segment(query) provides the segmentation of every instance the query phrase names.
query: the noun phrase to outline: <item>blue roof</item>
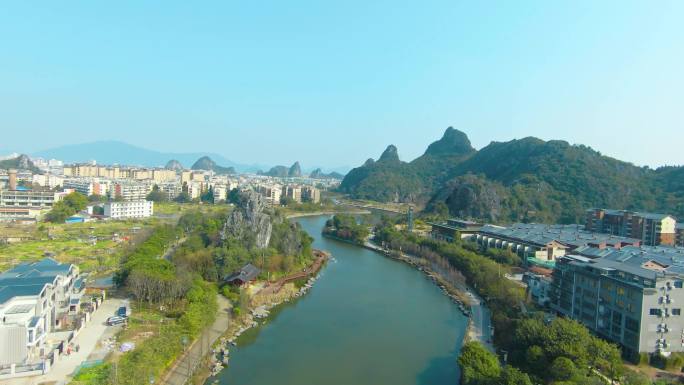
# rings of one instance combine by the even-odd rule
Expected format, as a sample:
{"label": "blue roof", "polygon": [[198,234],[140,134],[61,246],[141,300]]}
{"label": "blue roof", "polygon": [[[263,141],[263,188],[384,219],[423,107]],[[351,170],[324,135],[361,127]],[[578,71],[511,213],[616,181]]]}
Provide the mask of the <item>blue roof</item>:
{"label": "blue roof", "polygon": [[4,303],[11,299],[15,297],[30,296],[38,296],[44,289],[49,283],[40,284],[36,284],[19,286],[3,286],[0,282],[0,303]]}
{"label": "blue roof", "polygon": [[73,268],[73,265],[67,264],[62,264],[51,258],[45,258],[37,262],[20,264],[0,275],[0,303],[4,303],[14,297],[23,296],[37,296],[43,291],[46,285],[53,284],[58,276],[67,276]]}

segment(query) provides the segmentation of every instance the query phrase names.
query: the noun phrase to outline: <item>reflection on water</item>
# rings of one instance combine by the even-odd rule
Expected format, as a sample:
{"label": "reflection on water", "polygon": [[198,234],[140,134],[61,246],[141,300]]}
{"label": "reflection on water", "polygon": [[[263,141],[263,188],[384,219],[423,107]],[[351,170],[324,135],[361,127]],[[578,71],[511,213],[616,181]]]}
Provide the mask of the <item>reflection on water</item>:
{"label": "reflection on water", "polygon": [[321,237],[320,233],[327,216],[297,219],[314,239],[314,246],[331,252],[337,262],[328,264],[322,272],[322,276],[306,296],[274,309],[264,325],[246,332],[238,339],[238,347],[232,349],[230,362],[227,369],[216,378],[224,385],[325,385],[377,385],[382,384],[403,385],[416,384],[425,385],[458,384],[457,356],[467,320],[439,289],[419,272],[405,265],[359,247]]}

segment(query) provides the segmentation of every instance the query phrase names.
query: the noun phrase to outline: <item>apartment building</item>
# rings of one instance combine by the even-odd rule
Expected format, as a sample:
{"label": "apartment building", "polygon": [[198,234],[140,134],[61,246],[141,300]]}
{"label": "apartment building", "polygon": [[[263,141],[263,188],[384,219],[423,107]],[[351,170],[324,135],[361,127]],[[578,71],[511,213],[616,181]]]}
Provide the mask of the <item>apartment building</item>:
{"label": "apartment building", "polygon": [[282,191],[281,196],[287,199],[293,200],[298,203],[302,203],[302,187],[297,185],[286,185],[282,187]]}
{"label": "apartment building", "polygon": [[110,197],[113,199],[119,199],[125,201],[136,201],[145,200],[148,194],[152,191],[153,185],[145,182],[115,182],[110,189]]}
{"label": "apartment building", "polygon": [[635,212],[623,210],[595,209],[587,210],[585,228],[589,231],[598,232],[640,239],[644,245],[654,246],[659,245],[675,245],[675,232],[676,220],[672,216],[665,214]]}
{"label": "apartment building", "polygon": [[178,197],[182,192],[182,187],[180,183],[176,182],[167,182],[163,183],[156,184],[161,192],[165,194],[165,198],[170,201]]}
{"label": "apartment building", "polygon": [[35,370],[43,365],[51,349],[46,343],[47,333],[54,331],[62,318],[74,305],[78,306],[82,293],[78,269],[75,265],[62,264],[49,258],[37,262],[21,264],[12,269],[0,274],[0,348],[0,367],[11,367],[11,371],[5,372],[3,378],[18,376]]}
{"label": "apartment building", "polygon": [[61,192],[34,190],[0,190],[0,207],[4,206],[11,207],[22,207],[45,208],[50,208],[57,202],[62,199],[65,193]]}
{"label": "apartment building", "polygon": [[664,353],[684,351],[684,317],[681,310],[684,305],[684,249],[668,247],[649,246],[637,247],[629,246],[621,249],[615,249],[608,255],[595,259],[571,255],[559,258],[554,271],[551,292],[551,308],[563,315],[577,320],[602,337],[620,344],[624,351],[632,355],[639,353]]}
{"label": "apartment building", "polygon": [[64,166],[63,173],[65,177],[80,177],[116,179],[149,180],[157,182],[166,182],[176,180],[177,176],[176,171],[156,168],[138,168],[114,166],[101,166],[90,164],[76,164],[72,165]]}
{"label": "apartment building", "polygon": [[32,177],[32,183],[44,187],[52,189],[59,186],[63,186],[64,182],[64,178],[56,175],[48,174],[42,175],[44,174],[34,174]]}
{"label": "apartment building", "polygon": [[104,216],[113,219],[144,218],[153,216],[154,202],[150,201],[141,200],[139,201],[109,202],[105,203],[104,208]]}
{"label": "apartment building", "polygon": [[63,187],[68,189],[72,189],[86,196],[96,195],[105,196],[109,193],[110,182],[105,180],[101,180],[97,178],[72,178],[64,180]]}
{"label": "apartment building", "polygon": [[278,184],[270,184],[268,185],[257,185],[256,190],[263,196],[264,196],[268,204],[272,206],[276,206],[280,205],[282,190],[283,192],[283,187]]}
{"label": "apartment building", "polygon": [[315,203],[319,203],[321,198],[321,193],[319,189],[315,187],[311,186],[303,186],[302,189],[302,200],[306,202]]}

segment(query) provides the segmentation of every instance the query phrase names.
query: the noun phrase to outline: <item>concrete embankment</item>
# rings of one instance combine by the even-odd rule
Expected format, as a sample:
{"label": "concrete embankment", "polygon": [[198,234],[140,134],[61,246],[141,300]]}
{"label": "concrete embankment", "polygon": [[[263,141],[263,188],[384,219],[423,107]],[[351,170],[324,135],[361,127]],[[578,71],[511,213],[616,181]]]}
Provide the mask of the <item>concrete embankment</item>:
{"label": "concrete embankment", "polygon": [[432,268],[420,258],[403,253],[394,255],[381,247],[367,241],[362,246],[370,250],[373,250],[393,259],[401,261],[417,268],[422,271],[439,285],[445,292],[448,295],[458,303],[468,307],[470,311],[466,313],[468,316],[468,323],[467,332],[465,337],[463,343],[473,340],[477,340],[494,353],[495,349],[492,342],[491,316],[482,299],[477,296],[474,292],[463,283],[457,284],[448,279],[443,272],[436,268]]}

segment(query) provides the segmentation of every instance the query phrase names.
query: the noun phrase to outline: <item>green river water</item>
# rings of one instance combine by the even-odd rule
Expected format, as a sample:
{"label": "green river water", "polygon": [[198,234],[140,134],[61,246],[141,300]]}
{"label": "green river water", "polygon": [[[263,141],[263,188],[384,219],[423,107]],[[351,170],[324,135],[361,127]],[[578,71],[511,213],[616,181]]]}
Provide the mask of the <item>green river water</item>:
{"label": "green river water", "polygon": [[420,272],[406,265],[360,247],[321,237],[321,232],[327,215],[296,219],[314,239],[314,247],[331,252],[334,258],[322,271],[319,279],[307,295],[273,311],[266,324],[247,332],[237,340],[238,347],[231,347],[231,359],[227,369],[208,380],[208,385],[217,380],[222,385],[450,385],[458,384],[457,356],[464,334],[467,320],[453,303],[429,280]]}

